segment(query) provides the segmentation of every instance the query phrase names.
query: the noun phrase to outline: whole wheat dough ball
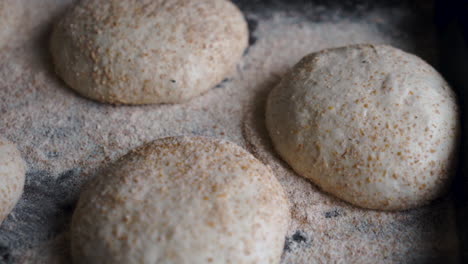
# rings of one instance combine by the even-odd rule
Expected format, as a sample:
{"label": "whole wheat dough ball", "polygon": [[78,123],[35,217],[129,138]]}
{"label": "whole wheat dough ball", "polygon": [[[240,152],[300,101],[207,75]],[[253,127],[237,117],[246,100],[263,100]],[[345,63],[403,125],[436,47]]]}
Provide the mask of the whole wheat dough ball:
{"label": "whole wheat dough ball", "polygon": [[248,31],[246,22],[241,12],[229,0],[105,0],[101,1],[83,0],[68,12],[56,26],[51,38],[51,49],[57,72],[69,86],[84,96],[103,102],[118,104],[179,103],[201,94],[219,83],[233,71],[248,43]]}
{"label": "whole wheat dough ball", "polygon": [[406,209],[422,205],[439,196],[447,189],[455,167],[460,128],[458,107],[454,93],[438,72],[420,58],[389,46],[381,45],[356,45],[325,50],[309,55],[302,59],[269,94],[266,110],[266,125],[274,145],[281,157],[299,174],[310,179],[325,191],[351,203],[366,208],[388,210]]}
{"label": "whole wheat dough ball", "polygon": [[18,0],[0,0],[0,49],[6,46],[11,39],[11,35],[17,28],[21,20],[22,9],[22,5],[20,4]]}
{"label": "whole wheat dough ball", "polygon": [[72,255],[75,263],[124,263],[128,264],[159,263],[187,264],[208,263],[279,263],[290,215],[284,191],[270,169],[239,147],[230,142],[197,137],[177,137],[158,140],[132,151],[107,170],[107,172],[91,181],[81,196],[72,220]]}
{"label": "whole wheat dough ball", "polygon": [[18,201],[23,191],[25,180],[25,163],[22,158],[20,153],[14,144],[2,137],[0,137],[0,224],[12,210]]}

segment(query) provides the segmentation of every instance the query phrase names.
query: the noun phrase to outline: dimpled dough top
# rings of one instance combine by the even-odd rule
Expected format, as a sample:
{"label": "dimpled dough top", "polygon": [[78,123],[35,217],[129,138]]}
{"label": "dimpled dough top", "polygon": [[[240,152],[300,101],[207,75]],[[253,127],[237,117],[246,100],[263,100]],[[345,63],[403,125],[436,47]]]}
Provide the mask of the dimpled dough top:
{"label": "dimpled dough top", "polygon": [[84,96],[103,102],[123,104],[172,103],[183,102],[215,86],[230,74],[241,57],[248,43],[248,28],[242,13],[228,0],[106,0],[100,1],[84,0],[69,11],[56,26],[52,35],[51,50],[58,74],[75,90]]}
{"label": "dimpled dough top", "polygon": [[5,218],[6,218],[18,201],[23,191],[25,179],[25,164],[16,146],[4,138],[0,136],[0,225]]}
{"label": "dimpled dough top", "polygon": [[96,177],[82,194],[72,220],[72,253],[75,263],[212,263],[279,263],[283,248],[285,235],[290,215],[286,198],[282,187],[268,168],[244,150],[232,143],[204,138],[177,137],[161,139],[146,145],[128,154],[102,175]]}
{"label": "dimpled dough top", "polygon": [[356,205],[367,208],[389,210],[407,209],[421,205],[439,196],[448,186],[450,177],[455,170],[457,144],[459,137],[459,115],[454,92],[437,72],[420,58],[389,46],[379,45],[356,45],[321,51],[303,58],[269,95],[266,112],[266,124],[276,150],[292,167],[299,174],[310,179],[325,191]]}
{"label": "dimpled dough top", "polygon": [[0,49],[7,45],[11,37],[11,33],[15,32],[15,27],[19,24],[20,20],[20,15],[22,7],[18,0],[0,0]]}

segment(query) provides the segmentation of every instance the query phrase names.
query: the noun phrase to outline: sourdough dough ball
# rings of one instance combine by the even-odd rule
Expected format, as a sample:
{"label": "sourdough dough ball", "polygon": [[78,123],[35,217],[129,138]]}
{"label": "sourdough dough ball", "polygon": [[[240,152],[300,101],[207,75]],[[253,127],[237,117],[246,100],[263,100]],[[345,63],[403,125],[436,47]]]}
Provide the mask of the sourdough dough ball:
{"label": "sourdough dough ball", "polygon": [[325,191],[356,205],[366,208],[388,210],[406,209],[422,205],[439,196],[448,186],[455,169],[457,147],[459,138],[459,114],[454,93],[445,81],[433,68],[418,57],[389,46],[379,45],[356,45],[326,50],[304,57],[269,95],[266,110],[266,125],[276,150],[289,165],[299,174],[310,179]]}
{"label": "sourdough dough ball", "polygon": [[72,220],[72,255],[75,263],[215,263],[279,263],[289,219],[288,204],[282,187],[269,169],[247,152],[232,143],[204,138],[177,137],[158,140],[142,147],[128,154],[109,169],[105,174],[94,179],[82,194]]}
{"label": "sourdough dough ball", "polygon": [[4,138],[0,136],[0,224],[12,210],[18,201],[23,191],[25,180],[25,163],[21,157],[20,153],[17,149],[16,146]]}
{"label": "sourdough dough ball", "polygon": [[119,104],[178,103],[201,94],[223,80],[235,67],[248,43],[248,28],[242,13],[228,0],[105,0],[101,1],[83,0],[70,11],[56,26],[52,36],[51,49],[57,72],[72,88],[84,96],[103,102]]}
{"label": "sourdough dough ball", "polygon": [[21,14],[22,7],[18,0],[0,0],[0,49],[7,45],[11,38],[11,34],[16,30],[20,22]]}

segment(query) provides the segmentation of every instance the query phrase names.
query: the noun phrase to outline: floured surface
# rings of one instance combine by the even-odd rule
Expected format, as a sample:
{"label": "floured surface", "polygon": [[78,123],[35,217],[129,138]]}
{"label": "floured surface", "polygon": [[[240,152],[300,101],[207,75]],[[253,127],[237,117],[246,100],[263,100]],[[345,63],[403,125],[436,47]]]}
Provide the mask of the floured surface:
{"label": "floured surface", "polygon": [[[51,27],[49,23],[69,1],[43,0],[40,6],[32,0],[22,0],[28,7],[28,18],[24,20],[24,28],[16,35],[17,49],[2,50],[0,57],[0,134],[17,144],[28,165],[25,193],[13,212],[0,228],[0,263],[68,263],[68,238],[69,222],[81,185],[99,169],[137,146],[160,137],[182,135],[201,135],[229,139],[254,152],[258,158],[270,165],[285,188],[292,203],[293,221],[288,233],[283,263],[325,263],[331,260],[346,262],[375,263],[413,263],[455,260],[457,254],[452,205],[450,198],[441,199],[424,208],[398,213],[386,213],[359,209],[339,201],[319,191],[314,185],[291,172],[274,154],[263,124],[263,105],[266,94],[279,80],[280,76],[306,54],[320,49],[365,42],[390,44],[416,54],[434,64],[434,42],[431,30],[419,16],[402,7],[387,9],[374,9],[363,12],[364,16],[318,7],[300,14],[298,10],[266,9],[254,3],[241,5],[249,21],[255,41],[238,67],[237,74],[219,86],[198,98],[181,105],[155,105],[136,107],[104,105],[82,98],[70,89],[54,74],[47,45]],[[341,14],[346,19],[337,19]]]}

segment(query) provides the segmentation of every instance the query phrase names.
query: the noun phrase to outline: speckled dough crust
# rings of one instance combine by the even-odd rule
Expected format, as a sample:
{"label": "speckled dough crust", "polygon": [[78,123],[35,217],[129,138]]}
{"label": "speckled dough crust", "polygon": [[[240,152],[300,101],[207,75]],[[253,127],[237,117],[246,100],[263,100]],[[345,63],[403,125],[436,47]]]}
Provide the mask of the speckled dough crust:
{"label": "speckled dough crust", "polygon": [[0,225],[5,218],[6,218],[18,201],[23,191],[25,179],[25,164],[20,153],[17,149],[16,146],[4,138],[0,136]]}
{"label": "speckled dough crust", "polygon": [[459,134],[459,115],[454,92],[437,72],[420,58],[389,46],[379,45],[357,45],[326,50],[305,56],[269,95],[266,111],[266,124],[276,150],[300,175],[310,179],[325,191],[356,205],[367,208],[389,210],[406,209],[422,205],[441,195],[448,186],[451,176],[455,170],[456,156]]}
{"label": "speckled dough crust", "polygon": [[0,49],[6,46],[11,38],[11,34],[15,31],[15,29],[19,24],[21,20],[21,13],[22,7],[17,0],[1,0],[0,3]]}
{"label": "speckled dough crust", "polygon": [[72,220],[72,253],[75,263],[175,263],[230,263],[234,264],[251,263],[279,263],[290,216],[287,202],[284,191],[270,169],[241,148],[230,142],[197,137],[178,137],[161,139],[135,150],[124,157],[113,166],[103,175],[96,177],[82,194]]}
{"label": "speckled dough crust", "polygon": [[57,72],[72,88],[84,96],[103,102],[119,104],[179,103],[196,96],[215,86],[233,71],[248,43],[248,29],[243,15],[230,1],[224,0],[107,0],[103,1],[83,0],[71,10],[56,26],[51,38],[51,49]]}

